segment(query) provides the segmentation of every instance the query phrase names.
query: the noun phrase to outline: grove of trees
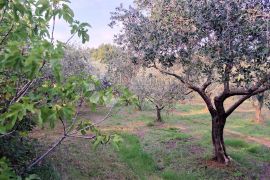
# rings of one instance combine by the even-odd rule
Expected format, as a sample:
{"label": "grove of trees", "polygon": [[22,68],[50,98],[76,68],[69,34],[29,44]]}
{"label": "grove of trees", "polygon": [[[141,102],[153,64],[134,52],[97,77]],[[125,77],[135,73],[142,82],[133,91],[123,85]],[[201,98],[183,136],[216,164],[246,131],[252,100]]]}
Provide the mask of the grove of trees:
{"label": "grove of trees", "polygon": [[162,119],[161,112],[164,108],[168,108],[183,100],[188,97],[187,87],[186,89],[181,83],[176,83],[174,79],[167,77],[161,77],[156,75],[150,74],[147,75],[145,71],[145,73],[140,73],[131,80],[131,83],[130,90],[136,94],[139,98],[140,99],[145,99],[149,101],[155,106],[156,110],[156,121],[158,122],[162,122]]}
{"label": "grove of trees", "polygon": [[[115,37],[116,45],[102,44],[97,48],[87,48],[70,43],[77,35],[83,45],[91,39],[88,33],[89,24],[76,20],[69,0],[0,0],[0,179],[40,179],[32,170],[37,166],[63,142],[68,139],[83,139],[92,142],[93,147],[110,143],[118,150],[123,140],[119,134],[115,132],[112,124],[123,125],[119,122],[107,124],[108,131],[101,131],[99,125],[114,115],[116,107],[120,109],[121,117],[115,117],[115,121],[124,117],[127,122],[132,115],[136,121],[122,124],[142,125],[135,113],[143,110],[144,103],[152,107],[143,112],[154,116],[160,127],[142,128],[126,128],[138,136],[144,136],[148,129],[155,139],[159,139],[166,148],[174,148],[180,140],[194,140],[180,131],[185,128],[168,127],[163,124],[167,119],[163,117],[163,110],[173,107],[178,103],[191,100],[196,95],[201,98],[211,117],[211,138],[213,149],[213,160],[219,165],[228,165],[233,161],[225,147],[224,132],[225,127],[232,114],[245,102],[250,100],[255,110],[255,122],[263,123],[262,107],[270,105],[269,97],[270,85],[270,0],[134,0],[134,7],[124,8],[121,4],[111,15],[111,27],[118,25],[123,29]],[[50,134],[49,128],[56,128],[60,132],[49,148],[36,152],[36,146],[29,145],[34,142],[28,135],[36,128]],[[58,20],[64,21],[70,28],[70,37],[64,42],[59,41],[54,37]],[[126,136],[133,151],[140,156],[142,162],[154,162],[145,152],[141,153],[141,146],[138,140],[130,136]],[[94,121],[80,114],[85,107],[93,116],[95,109],[102,109],[103,118]],[[133,158],[126,148],[121,160]],[[186,154],[201,151],[201,147],[197,149],[191,147]],[[134,104],[138,109],[131,108],[126,114],[121,109],[129,107]],[[96,67],[95,62],[102,64],[105,72]],[[162,132],[166,138],[157,138]],[[146,140],[147,148],[153,147]],[[181,121],[176,118],[170,121]],[[190,117],[191,122],[197,122]],[[110,151],[109,156],[114,158]],[[122,125],[119,129],[125,129]]]}
{"label": "grove of trees", "polygon": [[[148,1],[138,0],[136,8],[125,9],[121,6],[112,15],[111,27],[119,22],[124,27],[122,33],[119,34],[116,41],[125,49],[133,54],[133,60],[137,63],[147,67],[154,67],[162,73],[176,78],[188,88],[199,94],[207,106],[212,118],[212,140],[214,148],[214,159],[221,163],[227,164],[231,160],[226,150],[223,134],[227,118],[245,101],[251,97],[269,90],[269,75],[270,58],[269,41],[270,37],[269,32],[269,18],[270,2],[262,0],[241,0],[237,1],[231,0],[224,1],[206,0],[187,1],[177,0],[166,0]],[[222,89],[212,99],[208,94],[208,86],[216,86]],[[224,102],[228,99],[236,96],[240,97],[229,107],[225,107]]]}

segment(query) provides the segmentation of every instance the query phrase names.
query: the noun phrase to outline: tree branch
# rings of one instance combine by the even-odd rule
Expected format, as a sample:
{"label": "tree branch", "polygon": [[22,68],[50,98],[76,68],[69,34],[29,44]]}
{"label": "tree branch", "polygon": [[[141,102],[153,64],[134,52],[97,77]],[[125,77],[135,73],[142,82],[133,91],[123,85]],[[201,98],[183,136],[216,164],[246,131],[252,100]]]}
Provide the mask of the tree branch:
{"label": "tree branch", "polygon": [[10,28],[3,38],[0,43],[0,45],[2,45],[11,32],[13,30],[14,24],[12,24],[11,28]]}
{"label": "tree branch", "polygon": [[250,93],[251,94],[246,95],[241,98],[236,102],[227,110],[225,114],[226,114],[226,118],[227,117],[236,109],[246,100],[253,96],[261,93],[269,89],[269,87],[266,87],[262,88]]}
{"label": "tree branch", "polygon": [[29,171],[37,164],[42,160],[56,148],[66,137],[67,139],[67,136],[65,135],[63,136],[57,141],[53,144],[51,148],[50,148],[41,156],[36,159],[28,166],[27,165],[27,169],[25,170]]}

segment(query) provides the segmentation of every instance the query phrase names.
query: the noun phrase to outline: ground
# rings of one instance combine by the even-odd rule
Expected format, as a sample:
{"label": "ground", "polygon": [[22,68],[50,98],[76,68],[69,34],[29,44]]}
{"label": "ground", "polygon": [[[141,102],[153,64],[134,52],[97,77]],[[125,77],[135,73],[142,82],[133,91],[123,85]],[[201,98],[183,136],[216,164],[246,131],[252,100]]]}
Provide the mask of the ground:
{"label": "ground", "polygon": [[[201,101],[195,101],[178,104],[174,110],[163,114],[164,123],[153,123],[155,116],[155,111],[148,104],[143,111],[138,111],[132,106],[124,107],[116,114],[98,127],[105,133],[116,133],[122,135],[123,141],[118,150],[109,144],[100,146],[94,150],[92,143],[85,140],[80,140],[68,139],[59,146],[42,165],[50,164],[50,168],[54,170],[54,174],[47,174],[41,171],[39,175],[45,179],[125,179],[151,179],[155,180],[162,179],[174,180],[199,179],[255,179],[270,180],[270,126],[269,111],[264,108],[265,121],[261,124],[255,124],[252,120],[254,116],[254,112],[249,102],[242,105],[228,120],[225,133],[225,141],[229,155],[232,157],[233,161],[229,166],[225,166],[218,164],[211,160],[212,156],[211,131],[211,123],[209,114]],[[36,129],[31,135],[32,138],[37,138],[43,145],[40,151],[49,147],[52,142],[61,135],[61,125],[48,133],[46,129]],[[97,112],[93,112],[85,106],[80,113],[80,119],[89,119],[93,121],[97,121],[106,115],[106,108],[98,108]]]}

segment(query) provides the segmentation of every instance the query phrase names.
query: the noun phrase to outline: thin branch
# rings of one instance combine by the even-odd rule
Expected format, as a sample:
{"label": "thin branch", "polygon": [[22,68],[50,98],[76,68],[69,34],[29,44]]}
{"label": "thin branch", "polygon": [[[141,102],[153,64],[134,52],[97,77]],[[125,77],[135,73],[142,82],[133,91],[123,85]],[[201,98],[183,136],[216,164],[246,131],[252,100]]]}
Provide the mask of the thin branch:
{"label": "thin branch", "polygon": [[68,134],[66,132],[66,126],[62,118],[61,117],[59,118],[63,127],[64,135]]}
{"label": "thin branch", "polygon": [[[81,131],[85,130],[94,126],[96,126],[102,123],[112,116],[112,111],[114,107],[113,105],[105,116],[104,118],[97,122],[82,128],[83,129],[80,129],[74,132],[69,134],[69,136],[72,136],[79,133]],[[119,112],[121,109],[120,107]]]}
{"label": "thin branch", "polygon": [[72,122],[67,131],[68,134],[70,132],[77,121],[77,118],[81,107],[83,102],[83,99],[81,99],[77,106],[77,109],[74,118],[73,116]]}
{"label": "thin branch", "polygon": [[88,139],[89,140],[96,138],[96,135],[91,136],[87,136],[73,135],[67,135],[67,137],[76,138]]}
{"label": "thin branch", "polygon": [[12,24],[11,28],[10,28],[3,38],[0,43],[0,45],[2,45],[11,32],[13,30],[14,24]]}
{"label": "thin branch", "polygon": [[75,32],[65,43],[66,46],[73,38],[76,34]]}
{"label": "thin branch", "polygon": [[[112,112],[114,107],[115,107],[115,103],[110,109],[106,115],[103,119],[93,124],[93,126],[99,125],[100,124],[112,116]],[[120,109],[119,110],[120,112]]]}
{"label": "thin branch", "polygon": [[36,80],[32,80],[30,81],[24,85],[24,87],[18,92],[16,96],[15,95],[11,101],[10,100],[9,106],[13,104],[15,102],[19,102],[22,97],[26,94],[30,87],[34,82]]}
{"label": "thin branch", "polygon": [[53,144],[51,148],[50,148],[41,156],[36,159],[28,166],[27,165],[27,169],[25,170],[29,171],[37,164],[47,156],[66,138],[68,137],[65,135],[63,136],[57,141]]}
{"label": "thin branch", "polygon": [[11,130],[13,131],[0,135],[0,138],[2,138],[10,135],[14,133],[15,131],[16,130]]}
{"label": "thin branch", "polygon": [[162,73],[173,76],[179,80],[184,84],[188,84],[189,85],[184,79],[184,78],[174,73],[172,73],[168,71],[166,71],[157,67],[156,65],[154,65],[150,67],[153,67]]}
{"label": "thin branch", "polygon": [[53,22],[51,36],[51,42],[53,45],[54,39],[54,35],[55,27],[56,17],[54,14],[53,18]]}

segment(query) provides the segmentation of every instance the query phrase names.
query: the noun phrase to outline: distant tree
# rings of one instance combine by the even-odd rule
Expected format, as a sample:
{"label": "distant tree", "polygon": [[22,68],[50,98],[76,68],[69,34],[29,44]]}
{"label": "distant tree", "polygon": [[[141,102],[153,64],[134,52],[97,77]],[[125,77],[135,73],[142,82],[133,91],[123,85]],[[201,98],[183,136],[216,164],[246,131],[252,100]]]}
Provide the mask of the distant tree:
{"label": "distant tree", "polygon": [[120,49],[117,47],[113,45],[109,44],[103,44],[98,47],[99,48],[94,48],[90,49],[90,53],[91,59],[102,62],[102,63],[106,63],[112,59],[113,59],[118,56]]}
{"label": "distant tree", "polygon": [[262,110],[265,104],[265,103],[269,102],[269,92],[265,92],[260,94],[259,94],[252,97],[251,100],[252,106],[254,107],[255,111],[255,116],[254,121],[257,123],[262,123],[264,120],[264,118],[262,114]]}
{"label": "distant tree", "polygon": [[163,109],[173,105],[178,102],[183,100],[188,97],[187,95],[189,94],[183,84],[177,83],[175,79],[169,77],[165,77],[161,75],[145,74],[138,74],[137,76],[132,79],[130,88],[138,97],[147,99],[155,106],[157,115],[156,120],[158,122],[162,122],[162,119],[161,112]]}
{"label": "distant tree", "polygon": [[[251,97],[269,90],[270,86],[270,58],[269,41],[270,43],[269,22],[270,4],[268,0],[228,0],[224,1],[208,0],[164,0],[150,1],[138,0],[138,8],[133,8],[125,9],[122,7],[117,8],[116,12],[112,14],[112,26],[119,21],[123,26],[123,30],[116,40],[121,45],[134,56],[133,60],[137,63],[149,67],[154,67],[163,73],[174,77],[201,96],[207,106],[212,118],[212,140],[214,148],[214,159],[219,162],[226,164],[232,160],[228,155],[225,147],[223,135],[225,124],[228,117],[245,101]],[[209,96],[208,94],[210,85],[217,85],[220,89],[215,95]],[[224,103],[227,99],[235,96],[238,97],[236,101],[228,107],[225,107]]]}

